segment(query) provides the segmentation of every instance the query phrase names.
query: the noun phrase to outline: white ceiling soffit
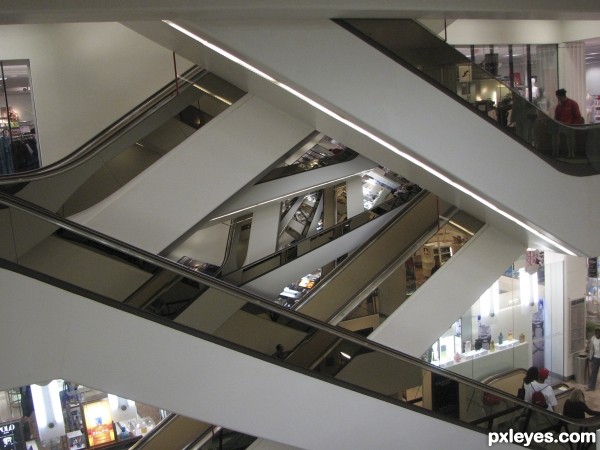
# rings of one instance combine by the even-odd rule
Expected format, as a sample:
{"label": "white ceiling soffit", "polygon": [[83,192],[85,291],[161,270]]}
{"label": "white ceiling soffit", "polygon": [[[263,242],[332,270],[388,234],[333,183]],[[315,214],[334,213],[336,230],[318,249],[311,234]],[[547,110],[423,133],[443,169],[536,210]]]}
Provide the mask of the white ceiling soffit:
{"label": "white ceiling soffit", "polygon": [[400,3],[387,0],[219,0],[105,0],[101,2],[74,0],[50,1],[32,0],[3,0],[0,24],[45,23],[107,21],[142,21],[166,19],[174,20],[197,15],[204,19],[301,18],[367,17],[372,18],[417,18],[526,19],[547,19],[600,20],[600,2],[596,0],[578,0],[575,8],[572,2],[561,0],[514,0],[492,1],[470,0],[404,0]]}

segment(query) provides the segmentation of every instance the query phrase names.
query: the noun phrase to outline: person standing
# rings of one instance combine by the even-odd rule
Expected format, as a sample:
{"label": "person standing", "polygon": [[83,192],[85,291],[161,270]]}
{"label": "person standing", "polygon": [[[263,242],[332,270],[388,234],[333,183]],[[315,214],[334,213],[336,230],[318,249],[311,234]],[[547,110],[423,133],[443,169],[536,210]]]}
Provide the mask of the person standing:
{"label": "person standing", "polygon": [[533,402],[533,394],[536,392],[541,392],[546,400],[546,406],[548,411],[554,411],[554,407],[558,404],[552,386],[545,383],[549,375],[549,370],[545,368],[540,368],[538,372],[538,380],[532,381],[529,385],[529,389],[525,385],[525,401],[531,403]]}
{"label": "person standing", "polygon": [[556,91],[556,95],[558,102],[558,104],[555,109],[554,119],[560,122],[569,125],[576,125],[583,124],[584,120],[580,112],[579,105],[573,100],[566,96],[566,90],[561,88]]}
{"label": "person standing", "polygon": [[531,402],[531,399],[533,392],[531,385],[532,382],[537,380],[539,376],[539,370],[536,366],[531,366],[527,371],[523,381],[524,395],[523,399],[528,402]]}
{"label": "person standing", "polygon": [[600,326],[597,326],[594,331],[594,336],[592,336],[588,345],[588,358],[590,362],[591,372],[589,382],[585,390],[595,390],[598,372],[600,367]]}
{"label": "person standing", "polygon": [[[554,115],[555,120],[567,125],[580,125],[584,124],[584,119],[580,113],[579,104],[566,96],[566,90],[561,88],[556,91],[556,95],[558,102]],[[575,129],[566,127],[561,127],[555,136],[553,144],[553,156],[558,156],[560,144],[560,137],[563,133],[565,136],[567,148],[567,157],[571,158],[575,158],[575,152],[576,140]]]}

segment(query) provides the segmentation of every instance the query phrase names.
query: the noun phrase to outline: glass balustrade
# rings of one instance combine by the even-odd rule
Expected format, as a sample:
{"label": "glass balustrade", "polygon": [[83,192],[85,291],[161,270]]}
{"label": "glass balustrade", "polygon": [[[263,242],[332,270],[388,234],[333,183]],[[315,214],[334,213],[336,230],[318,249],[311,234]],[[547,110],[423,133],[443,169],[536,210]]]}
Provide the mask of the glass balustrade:
{"label": "glass balustrade", "polygon": [[[600,125],[567,124],[555,121],[548,108],[548,102],[536,100],[535,104],[520,96],[517,90],[504,83],[503,79],[484,69],[491,67],[489,63],[476,64],[463,54],[415,21],[408,19],[348,19],[336,21],[341,25],[393,59],[457,100],[524,144],[525,148],[564,173],[577,176],[585,176],[600,173]],[[555,93],[546,92],[547,96]]]}

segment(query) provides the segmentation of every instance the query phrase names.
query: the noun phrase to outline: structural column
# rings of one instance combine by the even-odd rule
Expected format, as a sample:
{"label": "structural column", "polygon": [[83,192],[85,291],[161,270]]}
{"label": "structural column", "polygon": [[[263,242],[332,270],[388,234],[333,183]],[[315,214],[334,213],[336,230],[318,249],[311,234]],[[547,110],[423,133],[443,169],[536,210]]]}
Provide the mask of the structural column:
{"label": "structural column", "polygon": [[358,176],[350,178],[346,181],[347,207],[347,217],[351,218],[363,212],[364,208],[362,182],[362,177]]}
{"label": "structural column", "polygon": [[[586,86],[585,71],[585,44],[582,42],[568,42],[559,45],[558,51],[559,69],[559,86],[567,90],[567,96],[577,102],[583,115],[585,116]],[[553,93],[545,93],[548,95]]]}
{"label": "structural column", "polygon": [[247,255],[244,265],[247,265],[276,251],[280,218],[281,206],[280,202],[272,202],[253,210],[252,224],[249,238]]}

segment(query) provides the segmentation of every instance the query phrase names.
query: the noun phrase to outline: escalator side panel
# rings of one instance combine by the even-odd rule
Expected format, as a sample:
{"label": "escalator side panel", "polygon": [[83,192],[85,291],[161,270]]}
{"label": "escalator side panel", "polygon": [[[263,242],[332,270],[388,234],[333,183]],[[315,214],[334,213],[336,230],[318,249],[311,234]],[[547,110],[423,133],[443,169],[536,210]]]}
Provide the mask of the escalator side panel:
{"label": "escalator side panel", "polygon": [[202,422],[179,415],[171,418],[165,427],[161,428],[159,433],[153,433],[150,440],[144,439],[134,446],[132,450],[160,450],[171,449],[176,450],[183,449],[192,442],[199,436],[210,430],[212,426]]}
{"label": "escalator side panel", "polygon": [[[408,448],[443,448],[450,450],[486,447],[488,435],[465,428],[460,428],[460,439],[447,439],[457,432],[456,425],[309,376],[142,318],[65,291],[13,272],[0,269],[0,283],[3,287],[3,313],[0,319],[0,340],[11,343],[0,348],[2,367],[2,389],[58,378],[67,379],[172,411],[197,420],[221,425],[241,432],[306,449],[335,449],[396,448],[399,441]],[[435,429],[437,433],[413,433],[417,429]],[[290,427],[290,423],[303,425]]]}

